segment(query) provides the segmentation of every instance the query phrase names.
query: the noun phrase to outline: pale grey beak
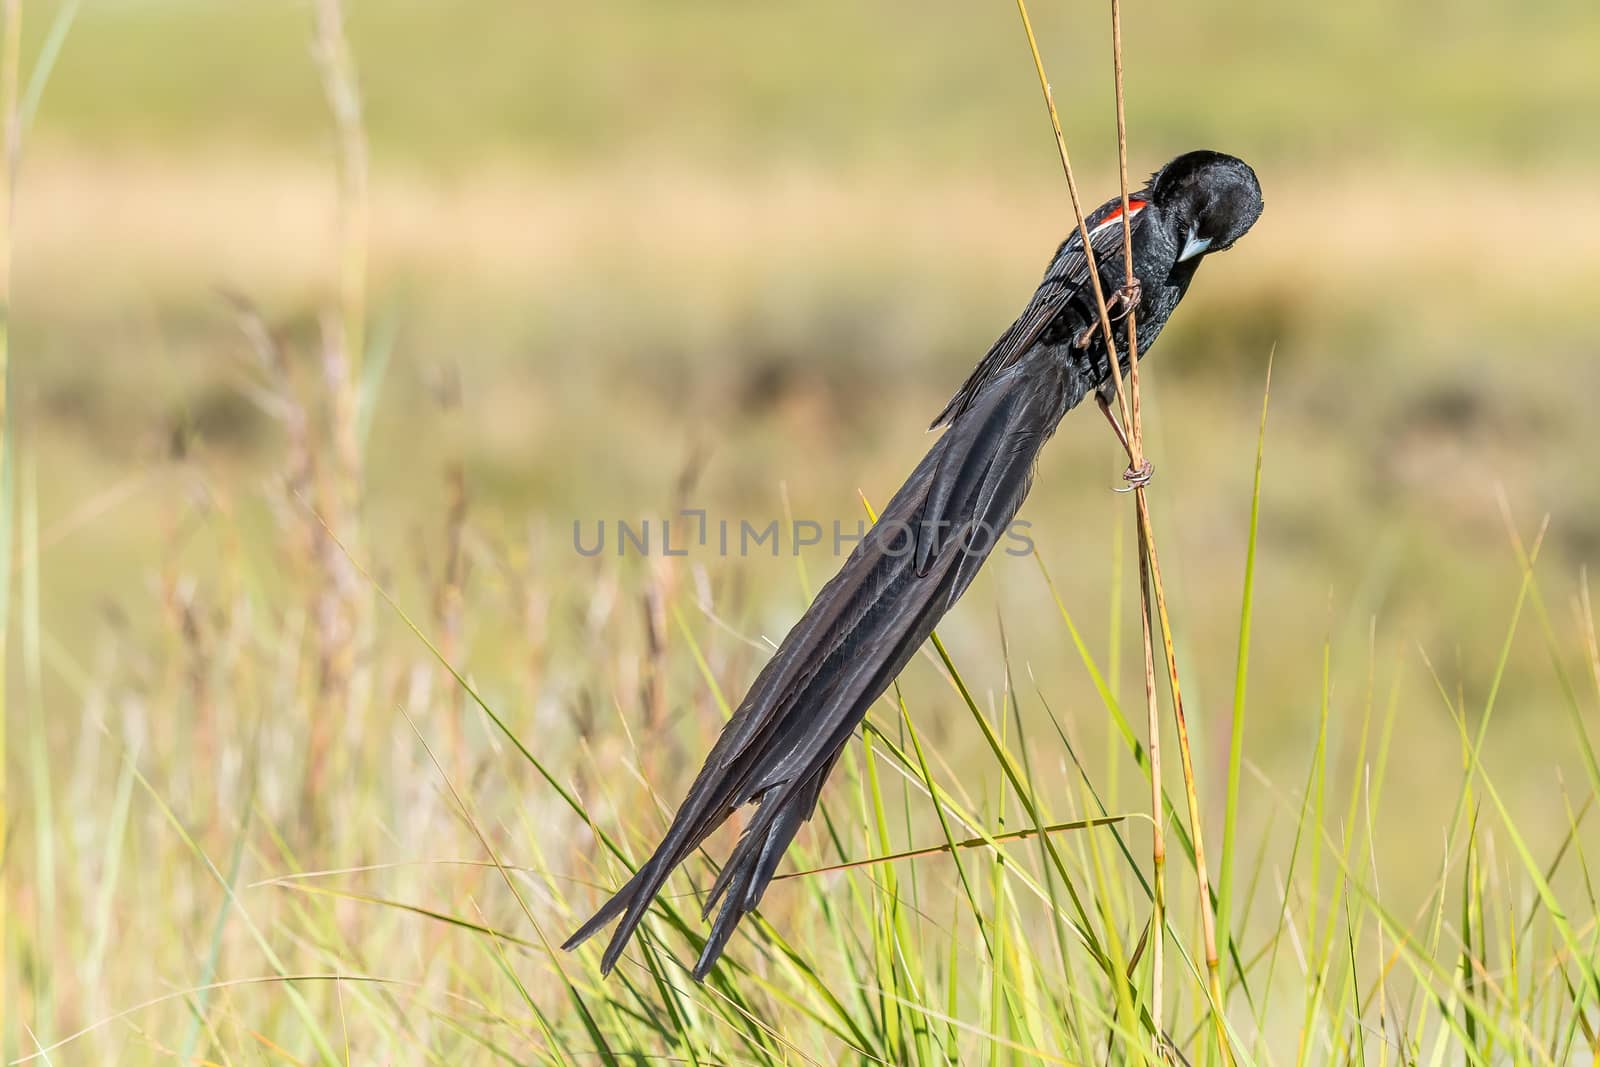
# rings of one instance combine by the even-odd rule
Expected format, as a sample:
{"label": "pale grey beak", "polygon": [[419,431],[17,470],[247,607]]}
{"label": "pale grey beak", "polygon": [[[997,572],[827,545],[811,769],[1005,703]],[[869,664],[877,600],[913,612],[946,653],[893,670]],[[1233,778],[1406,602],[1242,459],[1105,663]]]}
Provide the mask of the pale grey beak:
{"label": "pale grey beak", "polygon": [[1211,238],[1199,238],[1191,233],[1176,261],[1183,262],[1202,254],[1210,247],[1213,242]]}

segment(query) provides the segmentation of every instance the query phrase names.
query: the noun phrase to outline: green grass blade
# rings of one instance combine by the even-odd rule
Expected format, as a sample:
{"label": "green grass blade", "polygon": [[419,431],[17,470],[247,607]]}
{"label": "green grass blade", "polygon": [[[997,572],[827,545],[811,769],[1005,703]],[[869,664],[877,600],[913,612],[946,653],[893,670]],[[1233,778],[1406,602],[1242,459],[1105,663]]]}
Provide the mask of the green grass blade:
{"label": "green grass blade", "polygon": [[1270,397],[1273,356],[1269,355],[1258,432],[1244,570],[1226,789],[1226,796],[1217,893],[1216,923],[1218,944],[1229,945],[1233,912],[1234,858],[1239,817],[1239,795],[1243,764],[1246,700],[1264,457],[1265,434]]}

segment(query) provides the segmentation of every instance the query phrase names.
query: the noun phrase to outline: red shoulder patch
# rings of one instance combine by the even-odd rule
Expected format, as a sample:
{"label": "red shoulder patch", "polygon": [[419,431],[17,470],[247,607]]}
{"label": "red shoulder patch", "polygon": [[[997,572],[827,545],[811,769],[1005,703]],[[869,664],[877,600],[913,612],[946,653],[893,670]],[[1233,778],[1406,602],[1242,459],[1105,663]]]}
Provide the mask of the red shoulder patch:
{"label": "red shoulder patch", "polygon": [[[1119,200],[1113,205],[1112,209],[1100,225],[1104,225],[1121,219],[1123,213],[1122,205]],[[1137,198],[1130,198],[1128,202],[1130,219],[1147,206],[1148,201]]]}

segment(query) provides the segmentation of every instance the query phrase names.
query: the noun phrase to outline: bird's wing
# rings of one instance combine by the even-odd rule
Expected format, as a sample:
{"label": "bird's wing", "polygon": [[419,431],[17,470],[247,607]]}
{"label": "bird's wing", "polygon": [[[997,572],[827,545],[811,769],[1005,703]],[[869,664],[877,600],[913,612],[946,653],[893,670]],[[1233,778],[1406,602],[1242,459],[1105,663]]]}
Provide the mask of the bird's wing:
{"label": "bird's wing", "polygon": [[760,804],[707,899],[706,911],[723,904],[696,968],[697,977],[709,971],[741,917],[754,909],[795,833],[812,813],[825,778],[854,729],[971,581],[995,542],[968,545],[960,538],[941,538],[928,559],[919,562],[917,524],[931,521],[950,531],[976,526],[1004,532],[1025,498],[1038,450],[1064,414],[1088,389],[1064,362],[1042,357],[1015,362],[987,384],[928,453],[835,577],[827,583],[767,664],[714,746],[661,843],[630,881],[566,942],[572,948],[622,916],[601,963],[609,971],[669,874],[738,807],[753,802]]}
{"label": "bird's wing", "polygon": [[[1036,292],[1014,323],[1003,332],[931,425],[930,430],[948,424],[967,408],[985,383],[1025,354],[1049,327],[1071,309],[1077,312],[1067,327],[1074,334],[1098,314],[1089,285],[1089,267],[1080,232],[1074,229],[1058,250]],[[1123,233],[1120,197],[1101,206],[1086,219],[1091,245],[1107,299],[1114,284],[1111,280],[1122,261]],[[1147,201],[1131,196],[1129,219],[1136,222]]]}

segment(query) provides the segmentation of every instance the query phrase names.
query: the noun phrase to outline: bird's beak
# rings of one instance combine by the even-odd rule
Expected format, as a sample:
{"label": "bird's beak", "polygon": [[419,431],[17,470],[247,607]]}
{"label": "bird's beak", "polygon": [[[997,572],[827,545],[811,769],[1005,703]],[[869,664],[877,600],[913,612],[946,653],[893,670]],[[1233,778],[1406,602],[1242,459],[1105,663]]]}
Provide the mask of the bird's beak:
{"label": "bird's beak", "polygon": [[1201,255],[1209,249],[1213,242],[1211,238],[1199,238],[1192,233],[1188,237],[1186,242],[1177,259],[1180,263]]}

